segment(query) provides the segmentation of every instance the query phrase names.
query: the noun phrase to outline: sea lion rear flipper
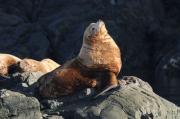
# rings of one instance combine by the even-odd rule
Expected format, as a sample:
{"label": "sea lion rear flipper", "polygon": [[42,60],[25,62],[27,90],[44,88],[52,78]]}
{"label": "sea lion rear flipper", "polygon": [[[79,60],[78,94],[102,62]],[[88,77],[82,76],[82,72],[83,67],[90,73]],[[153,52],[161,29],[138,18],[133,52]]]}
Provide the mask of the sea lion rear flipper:
{"label": "sea lion rear flipper", "polygon": [[110,90],[115,88],[119,86],[116,84],[113,85],[111,85],[102,90],[101,92],[97,94],[93,97],[94,99],[102,95]]}

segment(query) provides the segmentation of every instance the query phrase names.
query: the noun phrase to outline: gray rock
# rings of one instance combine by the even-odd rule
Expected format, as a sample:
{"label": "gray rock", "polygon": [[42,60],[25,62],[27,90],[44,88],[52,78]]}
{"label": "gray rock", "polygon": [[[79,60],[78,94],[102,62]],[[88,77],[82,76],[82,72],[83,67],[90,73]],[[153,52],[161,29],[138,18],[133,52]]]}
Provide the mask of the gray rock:
{"label": "gray rock", "polygon": [[65,119],[61,116],[52,115],[50,116],[43,118],[45,119]]}
{"label": "gray rock", "polygon": [[40,72],[26,72],[22,73],[15,73],[11,76],[12,80],[16,81],[17,85],[11,88],[12,89],[19,92],[29,95],[33,95],[32,96],[36,95],[36,86],[35,84],[38,80],[44,73]]}
{"label": "gray rock", "polygon": [[39,72],[25,72],[21,73],[14,73],[12,76],[13,80],[16,80],[20,82],[25,83],[29,86],[33,85],[36,81],[37,83],[37,80],[45,73]]}
{"label": "gray rock", "polygon": [[[70,97],[67,97],[60,101],[62,101],[63,102],[61,106],[55,109],[54,112],[62,114],[64,118],[85,119],[154,119],[179,119],[180,117],[180,108],[178,107],[174,104],[161,97],[154,93],[152,89],[149,84],[136,77],[132,76],[126,76],[119,82],[122,82],[119,87],[119,88],[114,89],[104,94],[96,99],[91,98],[85,99],[81,99],[74,101],[66,103],[69,98]],[[52,111],[45,111],[46,113],[53,114],[53,109],[50,110]]]}
{"label": "gray rock", "polygon": [[37,99],[33,97],[27,97],[24,95],[17,92],[15,92],[8,90],[1,90],[0,95],[0,119],[32,119],[42,119],[42,115],[40,111],[40,105]]}

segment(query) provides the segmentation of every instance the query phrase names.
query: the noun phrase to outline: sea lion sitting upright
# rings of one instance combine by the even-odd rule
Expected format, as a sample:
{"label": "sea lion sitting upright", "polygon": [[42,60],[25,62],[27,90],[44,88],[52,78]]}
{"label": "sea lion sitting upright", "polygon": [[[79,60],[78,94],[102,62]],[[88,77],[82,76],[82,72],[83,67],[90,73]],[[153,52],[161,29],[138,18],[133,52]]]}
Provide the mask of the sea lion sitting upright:
{"label": "sea lion sitting upright", "polygon": [[52,97],[52,98],[71,94],[78,90],[85,88],[95,88],[98,92],[98,96],[107,91],[115,87],[117,87],[118,83],[117,76],[119,74],[121,67],[122,63],[121,62],[120,50],[114,41],[108,33],[108,32],[103,21],[99,20],[99,21],[95,23],[91,23],[86,29],[84,33],[83,39],[83,43],[80,51],[77,57],[67,62],[60,67],[47,74],[43,75],[39,80],[39,92],[42,97]]}

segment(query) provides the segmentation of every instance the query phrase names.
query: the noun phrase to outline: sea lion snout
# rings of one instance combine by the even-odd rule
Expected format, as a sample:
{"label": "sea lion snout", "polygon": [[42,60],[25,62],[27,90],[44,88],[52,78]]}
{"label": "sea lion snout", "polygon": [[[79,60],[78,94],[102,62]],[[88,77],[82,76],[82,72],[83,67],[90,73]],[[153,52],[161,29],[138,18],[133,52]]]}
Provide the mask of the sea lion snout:
{"label": "sea lion snout", "polygon": [[98,20],[96,24],[97,24],[98,29],[98,33],[102,35],[107,34],[107,30],[105,24],[102,20]]}
{"label": "sea lion snout", "polygon": [[100,19],[96,22],[96,23],[99,29],[104,25],[106,24]]}
{"label": "sea lion snout", "polygon": [[104,28],[105,24],[102,20],[99,19],[95,24],[94,27],[91,28],[94,28],[96,30],[96,34],[100,33],[103,26]]}

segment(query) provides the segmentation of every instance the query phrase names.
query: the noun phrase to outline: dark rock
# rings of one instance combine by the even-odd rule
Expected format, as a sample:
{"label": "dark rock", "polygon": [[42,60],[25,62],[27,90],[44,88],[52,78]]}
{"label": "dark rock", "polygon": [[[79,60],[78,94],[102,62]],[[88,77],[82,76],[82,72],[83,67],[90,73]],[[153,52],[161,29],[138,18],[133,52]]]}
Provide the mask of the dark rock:
{"label": "dark rock", "polygon": [[30,58],[28,57],[39,59],[45,58],[47,55],[49,47],[49,42],[46,36],[41,29],[42,29],[40,25],[36,23],[31,24],[29,23],[27,24],[23,23],[13,26],[8,26],[8,27],[0,25],[0,32],[1,38],[0,36],[0,41],[4,43],[3,45],[0,45],[0,50],[7,53],[16,55],[17,56],[23,58]]}
{"label": "dark rock", "polygon": [[[75,119],[144,119],[148,118],[165,119],[176,119],[180,118],[180,108],[178,107],[174,104],[166,100],[154,93],[150,85],[146,82],[145,82],[138,78],[131,76],[126,76],[128,77],[124,77],[121,81],[120,87],[119,87],[108,92],[104,94],[96,99],[90,98],[90,97],[82,99],[78,99],[78,101],[75,97],[74,100],[69,100],[69,96],[61,98],[58,100],[52,100],[49,102],[61,102],[61,105],[59,105],[53,108],[52,107],[48,109],[46,108],[43,109],[43,112],[48,115],[61,115],[66,119],[72,118]],[[67,103],[67,100],[71,101]]]}
{"label": "dark rock", "polygon": [[16,85],[10,89],[26,94],[27,95],[35,96],[36,94],[36,84],[34,84],[38,81],[39,77],[40,77],[44,74],[41,72],[25,72],[23,73],[17,73],[13,74],[11,78],[16,81]]}
{"label": "dark rock", "polygon": [[33,97],[27,97],[24,95],[17,92],[15,92],[7,90],[1,90],[0,95],[0,106],[1,104],[0,113],[0,118],[3,119],[9,118],[18,119],[42,119],[42,115],[40,111],[40,105],[37,99]]}
{"label": "dark rock", "polygon": [[19,17],[15,15],[11,15],[4,13],[0,13],[0,18],[1,16],[0,22],[0,26],[3,26],[1,25],[6,26],[16,25],[24,22],[23,21],[20,17]]}
{"label": "dark rock", "polygon": [[36,84],[35,84],[39,78],[40,77],[45,73],[39,72],[25,72],[23,73],[15,73],[11,75],[9,76],[11,77],[0,77],[1,78],[0,83],[0,89],[7,89],[12,90],[23,93],[24,94],[33,96],[36,95]]}
{"label": "dark rock", "polygon": [[37,82],[38,79],[43,75],[45,74],[41,72],[25,72],[23,73],[16,73],[12,75],[12,77],[13,79],[23,83],[25,83],[29,86],[33,85],[36,81]]}
{"label": "dark rock", "polygon": [[90,98],[96,94],[95,91],[95,89],[91,88],[86,88],[88,89],[84,89],[80,91],[79,91],[74,94],[67,96],[58,98],[53,100],[51,99],[43,99],[41,100],[42,108],[45,109],[49,108],[50,109],[54,110],[59,109],[57,108],[64,106],[62,105],[68,104],[74,102],[76,102],[80,100],[86,100]]}
{"label": "dark rock", "polygon": [[8,77],[4,77],[0,76],[0,89],[5,89],[3,88],[8,89],[9,89],[15,86],[16,86],[16,81],[10,79],[12,78]]}
{"label": "dark rock", "polygon": [[[179,88],[180,80],[179,82],[180,73],[179,75],[180,69],[180,53],[177,51],[171,51],[162,57],[161,62],[160,61],[158,65],[157,63],[156,73],[155,71],[156,80],[154,82],[155,88],[154,88],[157,93],[162,96],[171,101],[176,103],[176,104],[180,105],[180,101],[179,103],[180,97],[180,91],[179,93],[180,87]],[[162,85],[159,85],[160,84]]]}
{"label": "dark rock", "polygon": [[65,119],[61,116],[53,115],[43,115],[43,118],[46,119]]}

